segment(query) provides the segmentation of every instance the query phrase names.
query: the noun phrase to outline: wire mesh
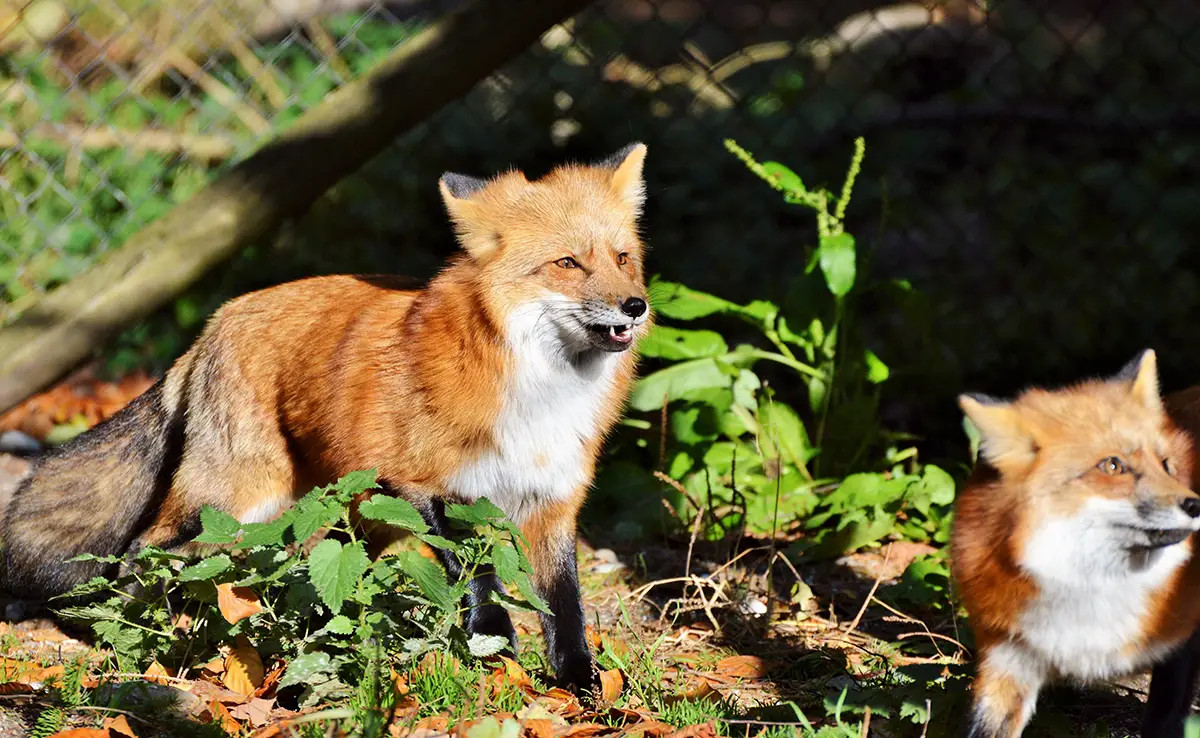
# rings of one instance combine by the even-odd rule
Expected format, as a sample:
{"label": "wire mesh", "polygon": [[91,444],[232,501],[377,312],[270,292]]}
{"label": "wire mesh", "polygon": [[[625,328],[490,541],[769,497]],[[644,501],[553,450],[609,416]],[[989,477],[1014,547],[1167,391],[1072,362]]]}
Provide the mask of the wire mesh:
{"label": "wire mesh", "polygon": [[[910,279],[928,295],[919,317],[942,344],[935,351],[909,320],[901,336],[885,315],[876,328],[898,353],[920,353],[929,381],[966,376],[1076,376],[1081,362],[1115,362],[1152,324],[1155,339],[1187,344],[1200,303],[1190,240],[1198,228],[1195,131],[1200,85],[1200,7],[1182,0],[911,0],[600,0],[410,134],[360,173],[340,184],[297,226],[227,271],[241,274],[238,290],[308,273],[361,268],[429,272],[452,247],[432,182],[444,168],[485,174],[516,165],[536,173],[565,158],[599,156],[636,138],[650,143],[648,232],[656,270],[738,299],[788,291],[779,276],[804,272],[803,217],[770,198],[721,147],[730,136],[756,154],[830,181],[843,169],[853,135],[868,137],[868,165],[852,213],[875,231],[870,268],[878,277]],[[370,0],[0,0],[0,303],[17,304],[68,280],[371,64],[456,3]],[[1032,333],[1043,333],[1054,351],[1037,350]]]}

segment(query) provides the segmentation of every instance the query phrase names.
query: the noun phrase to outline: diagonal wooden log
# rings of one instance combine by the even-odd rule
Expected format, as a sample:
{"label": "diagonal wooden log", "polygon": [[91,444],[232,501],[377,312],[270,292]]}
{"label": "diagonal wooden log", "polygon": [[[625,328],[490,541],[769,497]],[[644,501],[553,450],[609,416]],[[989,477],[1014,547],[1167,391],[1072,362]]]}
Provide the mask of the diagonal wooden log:
{"label": "diagonal wooden log", "polygon": [[529,47],[547,30],[585,8],[592,0],[472,0],[410,39],[361,78],[332,93],[283,134],[154,223],[148,225],[90,269],[30,305],[8,326],[0,330],[0,413],[65,374],[117,330],[156,309],[248,243],[260,238],[287,218],[301,214],[332,185],[367,162],[397,137],[463,94],[491,72]]}

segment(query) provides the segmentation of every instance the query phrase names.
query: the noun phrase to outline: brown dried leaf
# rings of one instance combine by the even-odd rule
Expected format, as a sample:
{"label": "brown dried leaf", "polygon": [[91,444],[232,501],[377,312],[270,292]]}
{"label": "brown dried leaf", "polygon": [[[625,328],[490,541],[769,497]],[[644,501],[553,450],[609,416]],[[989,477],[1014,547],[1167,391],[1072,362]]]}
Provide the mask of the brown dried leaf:
{"label": "brown dried leaf", "polygon": [[227,708],[219,701],[214,700],[208,704],[211,715],[211,719],[218,721],[225,732],[231,735],[237,735],[241,730],[241,726],[232,716]]}
{"label": "brown dried leaf", "polygon": [[109,730],[105,729],[87,728],[77,728],[53,734],[48,738],[110,738],[111,734]]}
{"label": "brown dried leaf", "polygon": [[420,719],[413,727],[418,730],[421,729],[431,730],[439,732],[446,732],[449,725],[449,716],[445,715],[437,715]]}
{"label": "brown dried leaf", "polygon": [[118,715],[115,717],[104,718],[103,727],[112,733],[126,736],[129,738],[139,738],[131,727],[125,715]]}
{"label": "brown dried leaf", "polygon": [[767,674],[766,664],[763,659],[756,656],[746,655],[737,655],[720,660],[714,668],[715,673],[722,676],[754,679],[763,678]]}
{"label": "brown dried leaf", "polygon": [[163,677],[170,677],[175,676],[155,660],[146,670],[143,676],[145,680],[156,684],[167,685],[171,683],[170,679]]}
{"label": "brown dried leaf", "polygon": [[656,720],[648,720],[633,725],[628,728],[623,735],[631,736],[644,736],[648,738],[659,738],[675,731],[675,727],[666,723]]}
{"label": "brown dried leaf", "polygon": [[705,723],[688,726],[668,734],[666,738],[717,738],[717,733],[713,722]]}
{"label": "brown dried leaf", "polygon": [[262,605],[257,595],[251,589],[244,587],[236,587],[230,583],[217,584],[218,600],[218,607],[222,615],[229,623],[233,624],[262,610]]}
{"label": "brown dried leaf", "polygon": [[275,705],[275,699],[251,699],[248,703],[230,708],[229,712],[234,718],[244,722],[249,722],[252,727],[260,727],[269,722],[269,716]]}
{"label": "brown dried leaf", "polygon": [[265,677],[264,667],[260,657],[255,649],[248,645],[240,645],[231,651],[225,662],[225,672],[222,678],[222,683],[230,690],[246,697],[253,695],[258,688],[263,685]]}
{"label": "brown dried leaf", "polygon": [[619,670],[614,669],[600,672],[601,698],[605,703],[613,703],[619,698],[622,692],[624,684],[623,676]]}
{"label": "brown dried leaf", "polygon": [[265,675],[263,683],[256,689],[253,696],[257,698],[263,697],[269,693],[276,687],[286,669],[282,666],[277,666]]}
{"label": "brown dried leaf", "polygon": [[555,734],[554,727],[554,723],[548,719],[531,719],[524,721],[525,733],[529,738],[554,738]]}
{"label": "brown dried leaf", "polygon": [[562,735],[568,738],[589,738],[604,733],[613,732],[613,727],[595,723],[581,723],[573,725]]}

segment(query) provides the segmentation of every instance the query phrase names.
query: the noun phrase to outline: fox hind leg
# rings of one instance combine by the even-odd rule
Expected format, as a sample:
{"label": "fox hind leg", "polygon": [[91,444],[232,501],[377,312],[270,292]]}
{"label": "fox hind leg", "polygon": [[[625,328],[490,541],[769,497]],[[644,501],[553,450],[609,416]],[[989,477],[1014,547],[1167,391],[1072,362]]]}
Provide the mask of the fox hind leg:
{"label": "fox hind leg", "polygon": [[1196,631],[1191,638],[1165,661],[1157,665],[1152,672],[1149,694],[1145,709],[1142,730],[1142,738],[1181,738],[1184,734],[1184,724],[1190,712],[1200,678],[1200,631]]}

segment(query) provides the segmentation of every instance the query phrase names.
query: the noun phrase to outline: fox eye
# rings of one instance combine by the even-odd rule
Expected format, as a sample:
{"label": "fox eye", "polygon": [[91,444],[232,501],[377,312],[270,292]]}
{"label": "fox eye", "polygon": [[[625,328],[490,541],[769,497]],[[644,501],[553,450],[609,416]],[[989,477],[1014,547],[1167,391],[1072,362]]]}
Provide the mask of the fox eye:
{"label": "fox eye", "polygon": [[618,265],[625,265],[628,261],[628,255],[626,252],[622,252],[617,255],[617,261]]}
{"label": "fox eye", "polygon": [[565,257],[554,261],[555,265],[565,269],[570,269],[579,268],[579,265],[577,261],[571,257]]}
{"label": "fox eye", "polygon": [[1174,473],[1171,466],[1169,459],[1163,458],[1162,464],[1164,471],[1169,475],[1173,475]]}
{"label": "fox eye", "polygon": [[1120,458],[1114,456],[1112,457],[1107,457],[1098,464],[1099,469],[1109,475],[1118,475],[1126,472],[1126,467],[1124,463]]}

